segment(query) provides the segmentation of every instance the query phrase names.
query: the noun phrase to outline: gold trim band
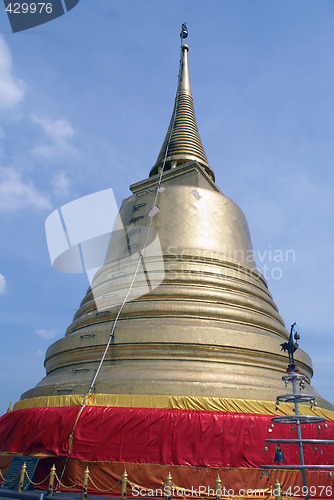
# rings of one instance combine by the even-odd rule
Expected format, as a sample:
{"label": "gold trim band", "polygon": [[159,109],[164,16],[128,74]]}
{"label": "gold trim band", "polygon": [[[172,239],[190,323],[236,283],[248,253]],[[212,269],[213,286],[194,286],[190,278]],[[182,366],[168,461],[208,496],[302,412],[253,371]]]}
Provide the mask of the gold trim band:
{"label": "gold trim band", "polygon": [[[248,413],[268,415],[288,415],[293,414],[293,404],[281,403],[277,408],[275,403],[270,401],[247,400],[206,397],[182,396],[144,395],[102,394],[90,394],[86,396],[86,406],[122,407],[149,408],[194,410],[199,411],[212,411],[242,413]],[[58,395],[56,396],[44,396],[27,399],[19,401],[14,405],[13,411],[30,408],[64,407],[69,406],[82,406],[84,402],[84,396],[80,395]],[[300,405],[300,414],[305,415],[316,415],[324,417],[329,421],[334,421],[334,412],[321,408],[311,409],[305,405]]]}

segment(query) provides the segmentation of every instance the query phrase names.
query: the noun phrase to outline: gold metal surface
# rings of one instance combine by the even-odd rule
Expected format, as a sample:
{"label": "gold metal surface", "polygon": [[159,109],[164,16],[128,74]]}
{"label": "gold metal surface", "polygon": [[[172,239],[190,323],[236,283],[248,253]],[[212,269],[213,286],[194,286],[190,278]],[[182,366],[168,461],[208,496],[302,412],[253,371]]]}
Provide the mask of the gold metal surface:
{"label": "gold metal surface", "polygon": [[[282,392],[282,379],[288,363],[286,355],[280,351],[280,343],[289,337],[263,276],[256,268],[247,222],[240,208],[222,193],[213,181],[213,173],[207,162],[198,134],[193,112],[187,62],[187,50],[184,48],[182,78],[178,90],[181,105],[174,107],[177,125],[173,133],[168,161],[176,161],[171,168],[163,173],[161,186],[156,203],[160,210],[153,217],[148,243],[159,238],[161,249],[149,245],[145,250],[145,265],[151,270],[150,279],[155,276],[159,285],[147,292],[147,277],[144,272],[139,272],[132,288],[135,299],[127,302],[120,316],[113,339],[95,386],[95,393],[108,394],[194,396],[270,401]],[[130,286],[137,254],[143,246],[149,221],[149,213],[155,202],[157,179],[154,175],[161,164],[167,141],[149,178],[131,186],[132,196],[123,201],[119,216],[126,232],[115,232],[111,238],[106,264],[96,275],[93,283],[94,293],[89,289],[64,337],[50,346],[45,357],[46,376],[37,386],[22,395],[23,399],[41,396],[87,393],[105,348],[123,296]],[[309,383],[313,373],[310,357],[300,349],[296,353],[298,367]],[[317,395],[319,406],[334,410],[333,406],[324,400],[307,383],[306,392]],[[124,258],[133,248],[133,260]]]}
{"label": "gold metal surface", "polygon": [[191,160],[197,160],[206,171],[209,176],[214,180],[214,174],[208,162],[199,134],[194,109],[190,83],[188,64],[188,54],[189,47],[186,45],[182,45],[182,56],[180,74],[180,78],[174,107],[168,130],[164,141],[156,162],[150,172],[150,176],[156,175],[163,164],[168,146],[168,153],[166,159],[165,170],[190,161]]}
{"label": "gold metal surface", "polygon": [[[252,247],[246,220],[239,207],[211,185],[208,176],[196,162],[192,162],[164,173],[162,185],[165,189],[157,198],[160,210],[153,220],[151,237],[159,234],[165,275],[161,284],[150,292],[127,303],[119,319],[114,338],[96,384],[96,392],[122,394],[167,394],[271,400],[282,391],[282,377],[287,365],[287,357],[280,352],[280,343],[288,334],[261,274],[250,259]],[[132,278],[131,272],[118,276],[119,256],[123,255],[125,242],[121,238],[113,246],[113,259],[95,276],[95,300],[91,290],[87,293],[64,338],[54,343],[47,351],[45,363],[47,375],[36,387],[24,394],[24,398],[44,395],[86,393],[108,339],[118,308],[116,304],[108,310],[98,311],[95,304],[96,294],[104,295],[127,289]],[[144,227],[149,223],[147,214],[153,202],[155,192],[149,179],[132,187],[135,194],[123,202],[121,212],[122,222],[129,232],[137,227]],[[300,370],[310,381],[312,374],[311,361],[303,351],[298,350],[297,357]],[[145,253],[145,261],[157,266],[159,257],[153,253]],[[140,231],[133,233],[139,249],[143,242],[144,234]],[[178,184],[176,180],[182,179],[182,170],[194,185]],[[134,289],[142,287],[143,275],[139,275],[134,284]],[[134,213],[144,217],[131,223]],[[308,391],[315,393],[311,386]],[[142,205],[138,209],[138,199]]]}

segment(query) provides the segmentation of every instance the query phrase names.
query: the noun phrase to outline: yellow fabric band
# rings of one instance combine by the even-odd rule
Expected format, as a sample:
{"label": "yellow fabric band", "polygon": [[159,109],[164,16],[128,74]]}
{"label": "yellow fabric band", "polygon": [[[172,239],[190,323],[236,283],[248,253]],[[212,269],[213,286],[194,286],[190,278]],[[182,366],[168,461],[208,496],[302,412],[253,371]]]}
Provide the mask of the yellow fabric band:
{"label": "yellow fabric band", "polygon": [[[289,403],[280,403],[276,411],[276,403],[269,401],[247,400],[204,397],[182,396],[142,395],[100,394],[90,394],[86,396],[86,406],[122,407],[153,408],[178,409],[204,411],[213,411],[243,413],[250,413],[268,415],[286,415],[293,414],[293,405]],[[45,396],[22,400],[18,402],[14,405],[13,411],[22,409],[31,408],[59,407],[74,406],[82,406],[85,397],[81,395],[59,395],[57,396]],[[301,415],[316,415],[324,417],[329,421],[334,421],[334,412],[326,409],[316,408],[311,410],[309,406],[303,405],[299,405],[299,410]]]}

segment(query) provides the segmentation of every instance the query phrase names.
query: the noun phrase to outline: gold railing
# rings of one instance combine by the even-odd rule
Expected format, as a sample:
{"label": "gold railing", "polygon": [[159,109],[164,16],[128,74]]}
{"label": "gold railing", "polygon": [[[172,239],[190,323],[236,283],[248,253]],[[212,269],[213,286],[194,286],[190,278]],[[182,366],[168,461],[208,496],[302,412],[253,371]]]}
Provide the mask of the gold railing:
{"label": "gold railing", "polygon": [[[10,480],[6,480],[7,484],[13,483],[19,476],[19,483],[17,491],[22,492],[26,477],[33,486],[39,486],[48,480],[47,496],[52,496],[54,492],[60,487],[64,489],[70,489],[77,488],[82,484],[81,500],[87,500],[88,496],[88,487],[90,482],[95,490],[101,493],[111,493],[121,482],[121,500],[127,500],[127,490],[128,486],[134,487],[149,491],[149,489],[134,483],[130,481],[126,470],[123,471],[122,478],[114,485],[108,489],[102,489],[97,486],[90,474],[88,466],[86,468],[83,475],[77,483],[69,485],[63,484],[57,474],[55,464],[51,467],[50,472],[41,482],[37,483],[33,482],[27,471],[26,463],[24,463],[16,477]],[[165,482],[161,486],[164,490],[164,496],[165,500],[172,500],[174,491],[178,499],[188,500],[190,495],[186,495],[187,489],[177,486],[173,481],[171,473],[169,472]],[[197,500],[205,500],[209,499],[222,500],[223,494],[226,490],[223,486],[220,476],[217,475],[214,488],[211,489],[207,496],[196,495]],[[277,500],[282,500],[283,496],[290,500],[289,496],[284,493],[277,478],[272,493],[262,500],[267,500],[272,496]],[[227,496],[233,500],[237,500],[234,497],[227,492]],[[2,471],[0,469],[0,478],[5,481]],[[56,489],[54,485],[56,480]],[[183,491],[185,495],[181,495]]]}

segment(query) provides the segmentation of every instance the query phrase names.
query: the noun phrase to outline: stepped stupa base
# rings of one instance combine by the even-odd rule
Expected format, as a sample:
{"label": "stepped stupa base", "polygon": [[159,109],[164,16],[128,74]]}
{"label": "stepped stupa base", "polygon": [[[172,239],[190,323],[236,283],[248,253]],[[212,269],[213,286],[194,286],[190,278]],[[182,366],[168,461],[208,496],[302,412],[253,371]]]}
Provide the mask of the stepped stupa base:
{"label": "stepped stupa base", "polygon": [[[70,395],[33,398],[18,402],[12,411],[0,418],[1,451],[0,468],[4,473],[14,455],[31,455],[40,457],[38,469],[34,482],[41,482],[48,474],[54,462],[59,475],[65,470],[62,481],[65,486],[77,483],[88,465],[93,482],[89,485],[89,493],[100,494],[116,485],[126,468],[128,475],[128,497],[153,496],[148,491],[162,489],[170,471],[175,486],[186,489],[188,496],[194,498],[207,495],[202,488],[214,488],[217,474],[221,476],[223,487],[234,492],[234,498],[247,498],[247,490],[260,490],[258,498],[266,498],[276,478],[276,472],[267,477],[261,474],[261,466],[274,460],[274,446],[265,452],[265,439],[278,437],[283,438],[295,437],[296,432],[290,426],[278,425],[272,426],[272,415],[292,414],[292,404],[280,404],[278,410],[273,402],[198,397],[90,394],[85,401],[82,395]],[[304,432],[310,438],[334,439],[334,412],[319,408],[312,410],[307,406],[300,405],[301,414],[323,415],[327,421],[327,427],[307,426]],[[333,450],[325,446],[315,452],[312,446],[304,446],[306,463],[333,464]],[[284,490],[292,486],[296,489],[301,481],[299,471],[281,470],[278,475]],[[331,486],[331,479],[326,471],[309,471],[309,484],[320,490],[320,485]],[[298,464],[298,449],[288,448],[283,450],[288,464]],[[115,497],[120,494],[120,484],[109,493]],[[44,485],[47,490],[47,480]]]}

